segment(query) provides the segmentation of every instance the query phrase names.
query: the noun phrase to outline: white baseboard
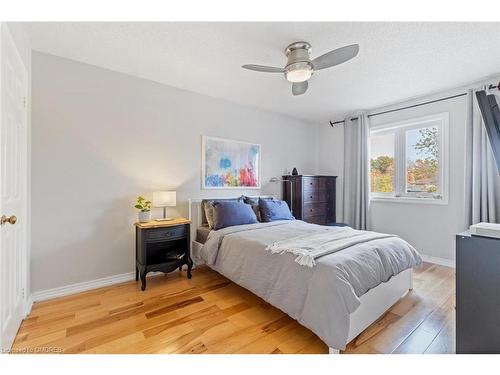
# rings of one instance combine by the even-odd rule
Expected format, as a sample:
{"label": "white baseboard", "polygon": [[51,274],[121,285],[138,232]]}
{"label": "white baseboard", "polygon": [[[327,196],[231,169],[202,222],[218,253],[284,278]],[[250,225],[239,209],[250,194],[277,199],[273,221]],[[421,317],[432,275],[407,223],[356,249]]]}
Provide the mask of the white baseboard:
{"label": "white baseboard", "polygon": [[33,300],[31,294],[26,300],[24,304],[24,314],[26,318],[31,312],[31,311],[33,304]]}
{"label": "white baseboard", "polygon": [[36,292],[32,293],[31,298],[32,303],[64,296],[107,286],[128,281],[135,280],[135,272],[129,272],[131,273],[126,273],[102,278],[94,280],[77,283],[65,286]]}
{"label": "white baseboard", "polygon": [[423,261],[448,267],[455,268],[455,260],[437,257],[432,256],[424,254],[421,254]]}

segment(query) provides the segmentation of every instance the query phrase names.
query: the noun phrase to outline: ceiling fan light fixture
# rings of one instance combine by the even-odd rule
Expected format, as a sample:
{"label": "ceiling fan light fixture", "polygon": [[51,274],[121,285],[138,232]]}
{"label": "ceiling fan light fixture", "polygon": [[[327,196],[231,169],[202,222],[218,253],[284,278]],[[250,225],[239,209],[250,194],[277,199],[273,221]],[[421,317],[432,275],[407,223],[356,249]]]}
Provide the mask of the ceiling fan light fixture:
{"label": "ceiling fan light fixture", "polygon": [[285,76],[288,81],[293,83],[297,83],[306,81],[310,79],[313,73],[313,68],[311,63],[307,62],[299,62],[288,65],[285,69]]}
{"label": "ceiling fan light fixture", "polygon": [[329,68],[346,62],[357,56],[359,49],[359,44],[353,44],[344,46],[328,52],[311,60],[311,46],[308,42],[300,41],[290,44],[285,50],[285,54],[287,58],[287,62],[285,68],[271,66],[248,64],[241,66],[245,69],[261,72],[284,74],[286,80],[292,83],[292,93],[294,96],[303,95],[308,89],[308,81],[314,73],[316,71]]}

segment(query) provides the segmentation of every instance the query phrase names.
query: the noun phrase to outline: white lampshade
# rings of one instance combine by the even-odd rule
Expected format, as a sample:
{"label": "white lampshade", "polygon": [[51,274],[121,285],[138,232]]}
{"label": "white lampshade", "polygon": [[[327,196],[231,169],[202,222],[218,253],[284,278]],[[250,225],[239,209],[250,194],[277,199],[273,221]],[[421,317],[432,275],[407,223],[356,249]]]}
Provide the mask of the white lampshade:
{"label": "white lampshade", "polygon": [[153,202],[152,202],[154,207],[169,207],[176,206],[176,191],[162,191],[158,192],[153,192]]}

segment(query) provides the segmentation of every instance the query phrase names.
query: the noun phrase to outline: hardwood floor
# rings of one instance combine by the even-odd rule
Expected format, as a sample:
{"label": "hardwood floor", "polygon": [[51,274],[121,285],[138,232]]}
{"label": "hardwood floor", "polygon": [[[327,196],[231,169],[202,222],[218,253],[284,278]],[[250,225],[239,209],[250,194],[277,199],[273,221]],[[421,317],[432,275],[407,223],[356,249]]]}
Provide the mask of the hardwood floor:
{"label": "hardwood floor", "polygon": [[[277,309],[207,267],[201,267],[193,271],[193,278],[189,281],[183,272],[149,278],[147,290],[141,293],[139,283],[129,282],[35,304],[29,317],[24,320],[12,348],[19,352],[47,351],[69,353],[328,353],[327,347],[317,336]],[[398,302],[383,316],[348,345],[344,353],[454,353],[455,286],[454,269],[425,263],[414,274],[414,289]]]}

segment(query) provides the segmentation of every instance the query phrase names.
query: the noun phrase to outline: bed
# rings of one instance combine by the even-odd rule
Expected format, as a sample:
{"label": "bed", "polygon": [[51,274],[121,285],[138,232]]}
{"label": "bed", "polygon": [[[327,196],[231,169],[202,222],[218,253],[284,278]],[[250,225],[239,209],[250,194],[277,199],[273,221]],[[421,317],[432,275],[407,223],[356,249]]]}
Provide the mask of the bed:
{"label": "bed", "polygon": [[205,264],[237,284],[247,289],[283,311],[319,336],[328,345],[330,354],[338,353],[352,340],[377,319],[412,288],[412,268],[421,262],[421,258],[413,247],[398,237],[381,238],[351,246],[337,252],[317,258],[314,268],[298,264],[292,253],[274,254],[265,249],[271,243],[302,234],[330,230],[333,236],[339,228],[327,228],[298,220],[242,225],[211,231],[206,228],[200,199],[192,199],[189,204],[192,227],[192,258],[196,265]]}

